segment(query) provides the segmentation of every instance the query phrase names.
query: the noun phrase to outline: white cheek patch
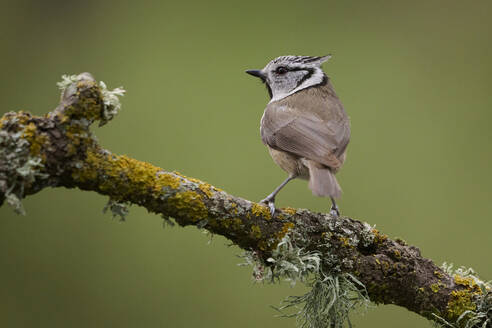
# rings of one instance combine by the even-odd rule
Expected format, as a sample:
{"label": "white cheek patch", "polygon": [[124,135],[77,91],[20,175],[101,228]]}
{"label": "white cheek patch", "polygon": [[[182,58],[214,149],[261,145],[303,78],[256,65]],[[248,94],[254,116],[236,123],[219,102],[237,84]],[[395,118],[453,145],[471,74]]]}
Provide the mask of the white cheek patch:
{"label": "white cheek patch", "polygon": [[273,90],[273,96],[269,103],[280,100],[297,92],[304,89],[314,85],[320,84],[323,81],[324,75],[323,71],[321,69],[317,68],[309,79],[305,80],[301,85],[292,90],[287,92],[283,91],[277,92]]}

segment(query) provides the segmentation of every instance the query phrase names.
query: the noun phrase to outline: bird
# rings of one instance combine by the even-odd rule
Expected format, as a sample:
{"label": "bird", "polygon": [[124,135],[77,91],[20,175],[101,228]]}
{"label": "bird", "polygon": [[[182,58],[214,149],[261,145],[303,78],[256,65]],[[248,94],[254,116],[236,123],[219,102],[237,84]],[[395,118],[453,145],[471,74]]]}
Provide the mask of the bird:
{"label": "bird", "polygon": [[280,190],[290,181],[297,178],[309,181],[309,187],[315,196],[330,197],[331,201],[330,216],[340,217],[340,210],[335,199],[340,197],[342,191],[335,176],[345,162],[346,150],[350,140],[350,120],[328,77],[321,68],[322,64],[330,59],[332,55],[320,56],[298,56],[289,55],[278,57],[272,60],[262,69],[247,69],[246,73],[258,78],[265,84],[270,98],[260,122],[260,132],[262,141],[266,146],[274,162],[289,175],[276,189],[260,202],[267,204],[273,217],[276,211],[275,198]]}

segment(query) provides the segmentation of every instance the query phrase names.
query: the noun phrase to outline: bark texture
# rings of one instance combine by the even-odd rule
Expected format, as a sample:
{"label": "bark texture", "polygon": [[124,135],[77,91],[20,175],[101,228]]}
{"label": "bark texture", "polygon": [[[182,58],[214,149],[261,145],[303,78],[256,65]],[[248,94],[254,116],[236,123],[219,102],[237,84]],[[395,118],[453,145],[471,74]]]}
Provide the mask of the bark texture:
{"label": "bark texture", "polygon": [[[254,251],[264,262],[287,233],[294,232],[304,240],[303,248],[322,254],[324,270],[332,270],[334,266],[357,277],[366,287],[370,299],[376,303],[395,304],[433,320],[438,320],[436,315],[453,324],[465,311],[476,311],[482,302],[487,301],[490,310],[490,291],[483,291],[471,277],[448,274],[430,260],[421,256],[419,249],[398,239],[393,240],[365,223],[348,217],[334,218],[326,214],[291,208],[279,209],[278,214],[272,218],[266,206],[231,195],[205,182],[174,172],[168,172],[156,166],[124,156],[114,154],[100,146],[88,128],[95,121],[106,122],[108,118],[108,106],[101,87],[90,74],[84,73],[64,89],[59,106],[43,117],[33,116],[25,112],[9,112],[0,119],[0,205],[7,201],[22,213],[20,200],[47,187],[77,188],[109,196],[113,201],[136,204],[165,217],[172,217],[181,226],[194,225],[224,236],[243,249]],[[490,311],[486,314],[490,320]]]}

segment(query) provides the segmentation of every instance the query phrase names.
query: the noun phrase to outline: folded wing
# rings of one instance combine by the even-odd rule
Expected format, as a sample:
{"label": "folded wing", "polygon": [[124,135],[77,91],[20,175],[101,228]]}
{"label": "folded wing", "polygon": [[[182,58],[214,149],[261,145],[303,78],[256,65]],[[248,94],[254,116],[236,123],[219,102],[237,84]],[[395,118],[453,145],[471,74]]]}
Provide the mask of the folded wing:
{"label": "folded wing", "polygon": [[267,145],[275,149],[285,151],[307,159],[313,160],[336,170],[341,166],[343,161],[342,156],[348,144],[350,137],[350,130],[349,121],[344,112],[342,113],[334,113],[330,119],[326,119],[326,115],[318,115],[318,111],[311,111],[304,109],[293,108],[290,106],[279,104],[271,103],[267,106],[262,120],[261,131],[262,141]]}

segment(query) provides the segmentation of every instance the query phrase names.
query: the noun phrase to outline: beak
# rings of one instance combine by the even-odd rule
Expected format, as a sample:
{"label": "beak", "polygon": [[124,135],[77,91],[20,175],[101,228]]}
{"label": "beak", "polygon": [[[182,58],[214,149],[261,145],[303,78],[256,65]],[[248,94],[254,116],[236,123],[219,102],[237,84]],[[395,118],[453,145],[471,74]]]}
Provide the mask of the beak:
{"label": "beak", "polygon": [[261,70],[246,70],[246,74],[247,73],[251,75],[259,78],[263,80],[265,80],[266,77],[265,76]]}

